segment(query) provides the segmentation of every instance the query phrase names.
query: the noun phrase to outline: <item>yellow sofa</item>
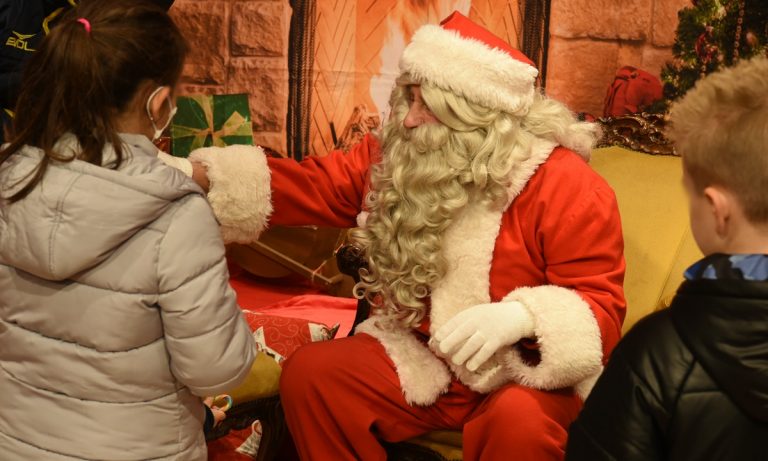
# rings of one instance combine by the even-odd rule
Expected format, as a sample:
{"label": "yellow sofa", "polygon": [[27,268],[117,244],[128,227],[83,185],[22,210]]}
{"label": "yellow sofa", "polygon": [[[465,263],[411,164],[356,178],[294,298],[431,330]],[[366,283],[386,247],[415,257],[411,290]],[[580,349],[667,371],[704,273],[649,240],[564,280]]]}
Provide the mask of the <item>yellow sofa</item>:
{"label": "yellow sofa", "polygon": [[[590,164],[615,190],[622,220],[627,268],[624,286],[628,309],[623,328],[624,333],[640,318],[660,308],[667,307],[682,279],[684,270],[702,256],[689,231],[687,203],[681,181],[681,158],[674,156],[651,155],[614,146],[594,150]],[[436,431],[408,441],[387,446],[390,459],[401,461],[412,460],[462,460],[461,433],[452,431]]]}
{"label": "yellow sofa", "polygon": [[627,267],[624,286],[628,309],[623,329],[624,333],[640,318],[661,307],[666,307],[682,281],[685,269],[702,256],[693,239],[689,226],[688,207],[681,180],[683,175],[680,157],[650,155],[617,147],[609,147],[593,151],[591,166],[605,178],[615,191],[621,215],[625,244],[625,256]]}

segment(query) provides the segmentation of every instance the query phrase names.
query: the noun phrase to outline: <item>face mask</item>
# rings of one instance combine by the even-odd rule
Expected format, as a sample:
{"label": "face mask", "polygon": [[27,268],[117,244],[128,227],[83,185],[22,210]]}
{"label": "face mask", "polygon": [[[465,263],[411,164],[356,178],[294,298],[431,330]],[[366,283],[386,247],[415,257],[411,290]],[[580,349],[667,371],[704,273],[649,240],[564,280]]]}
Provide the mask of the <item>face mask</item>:
{"label": "face mask", "polygon": [[157,126],[151,112],[150,106],[153,99],[164,87],[161,86],[156,89],[149,97],[146,104],[146,111],[149,118],[155,131],[152,140],[153,142],[160,138],[162,134],[165,130],[170,124],[173,118],[177,111],[177,107],[172,106],[170,98],[167,99],[170,110],[168,118],[165,124],[161,127],[157,127]]}

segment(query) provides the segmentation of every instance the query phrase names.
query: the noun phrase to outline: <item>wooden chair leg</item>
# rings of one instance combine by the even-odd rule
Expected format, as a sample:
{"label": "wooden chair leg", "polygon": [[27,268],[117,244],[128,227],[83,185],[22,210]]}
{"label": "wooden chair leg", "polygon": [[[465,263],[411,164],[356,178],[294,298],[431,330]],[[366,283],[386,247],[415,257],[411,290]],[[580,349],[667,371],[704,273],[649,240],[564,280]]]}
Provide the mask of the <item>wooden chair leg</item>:
{"label": "wooden chair leg", "polygon": [[[357,284],[360,280],[360,269],[368,266],[363,253],[361,249],[351,244],[346,244],[339,248],[336,253],[337,266],[341,273],[351,276]],[[354,334],[356,326],[363,321],[367,319],[370,313],[370,305],[366,300],[362,299],[358,301],[356,313],[352,328],[348,334],[349,337]]]}

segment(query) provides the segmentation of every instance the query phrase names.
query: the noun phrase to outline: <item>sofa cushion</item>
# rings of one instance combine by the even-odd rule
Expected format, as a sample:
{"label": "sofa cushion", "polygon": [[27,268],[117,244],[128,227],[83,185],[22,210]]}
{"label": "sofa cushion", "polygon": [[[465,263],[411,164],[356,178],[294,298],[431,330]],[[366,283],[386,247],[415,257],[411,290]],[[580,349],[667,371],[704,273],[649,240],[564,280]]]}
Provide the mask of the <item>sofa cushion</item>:
{"label": "sofa cushion", "polygon": [[234,405],[276,395],[278,394],[281,369],[280,365],[271,357],[263,352],[259,351],[248,375],[244,381],[236,388],[228,393],[232,397]]}
{"label": "sofa cushion", "polygon": [[234,405],[278,394],[282,361],[302,345],[312,342],[333,339],[338,329],[338,324],[331,328],[323,324],[304,319],[265,314],[248,310],[243,310],[243,314],[251,329],[259,352],[245,381],[229,393],[233,399]]}
{"label": "sofa cushion", "polygon": [[591,165],[613,188],[616,194],[621,216],[625,243],[625,256],[627,267],[624,286],[628,309],[623,328],[624,333],[639,319],[656,310],[666,306],[682,281],[684,269],[702,256],[690,232],[687,201],[682,184],[682,166],[680,157],[651,155],[616,147],[595,149],[592,154]]}
{"label": "sofa cushion", "polygon": [[332,327],[305,319],[264,314],[257,311],[243,310],[244,316],[252,331],[258,350],[274,358],[276,362],[281,363],[297,349],[303,345],[313,342],[332,339],[336,334],[339,328],[338,323]]}

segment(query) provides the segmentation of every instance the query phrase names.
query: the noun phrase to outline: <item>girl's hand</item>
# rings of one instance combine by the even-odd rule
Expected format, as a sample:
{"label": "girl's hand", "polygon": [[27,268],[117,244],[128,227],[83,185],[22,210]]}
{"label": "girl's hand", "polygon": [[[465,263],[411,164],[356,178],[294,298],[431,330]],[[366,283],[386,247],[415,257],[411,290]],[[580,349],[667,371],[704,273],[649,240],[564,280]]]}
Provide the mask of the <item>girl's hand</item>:
{"label": "girl's hand", "polygon": [[204,404],[210,408],[214,418],[214,427],[218,425],[222,421],[226,418],[226,412],[222,409],[217,406],[213,406],[214,398],[212,397],[208,397],[203,400]]}

